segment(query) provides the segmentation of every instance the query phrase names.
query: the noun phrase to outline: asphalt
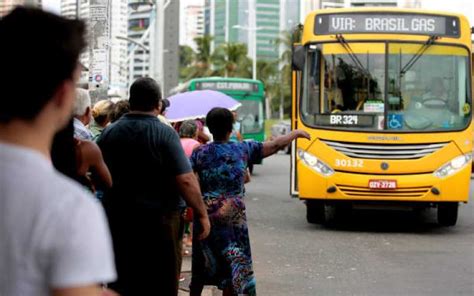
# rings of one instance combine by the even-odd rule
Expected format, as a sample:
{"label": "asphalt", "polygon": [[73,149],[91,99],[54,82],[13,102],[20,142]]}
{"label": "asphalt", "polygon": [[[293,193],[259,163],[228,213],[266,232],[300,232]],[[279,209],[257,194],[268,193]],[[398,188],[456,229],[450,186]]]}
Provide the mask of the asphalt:
{"label": "asphalt", "polygon": [[[345,223],[330,227],[308,224],[305,219],[305,206],[300,200],[289,198],[289,155],[278,154],[264,161],[263,166],[256,166],[252,180],[247,186],[246,204],[258,294],[275,296],[346,295],[474,295],[474,205],[461,205],[458,223],[455,227],[441,227],[436,224],[436,212],[432,210],[419,214],[403,211],[378,211],[356,210]],[[209,287],[204,295],[222,295],[217,291]],[[183,270],[190,268],[190,259],[185,257]],[[188,295],[184,291],[181,295]]]}

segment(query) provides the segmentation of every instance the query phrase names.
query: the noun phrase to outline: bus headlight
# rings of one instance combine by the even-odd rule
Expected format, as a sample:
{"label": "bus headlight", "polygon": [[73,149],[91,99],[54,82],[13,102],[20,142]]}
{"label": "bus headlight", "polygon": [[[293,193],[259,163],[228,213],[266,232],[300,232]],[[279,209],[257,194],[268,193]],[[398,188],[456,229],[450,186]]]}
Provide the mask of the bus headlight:
{"label": "bus headlight", "polygon": [[334,174],[334,170],[329,166],[315,156],[303,150],[299,149],[298,151],[298,155],[305,165],[309,167],[317,172],[322,175],[326,177],[330,176]]}
{"label": "bus headlight", "polygon": [[440,167],[439,169],[434,172],[434,175],[439,178],[443,178],[451,175],[457,172],[463,168],[472,161],[472,155],[470,152],[469,154],[465,154],[457,157],[453,159],[449,162]]}

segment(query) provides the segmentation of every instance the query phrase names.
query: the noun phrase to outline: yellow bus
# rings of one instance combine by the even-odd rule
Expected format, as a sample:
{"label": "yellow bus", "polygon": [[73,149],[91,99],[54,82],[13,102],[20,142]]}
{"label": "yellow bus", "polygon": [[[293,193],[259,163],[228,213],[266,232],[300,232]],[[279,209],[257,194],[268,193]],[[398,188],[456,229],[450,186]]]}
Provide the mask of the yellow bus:
{"label": "yellow bus", "polygon": [[342,9],[314,11],[307,16],[300,39],[295,41],[293,52],[293,93],[292,128],[304,129],[311,134],[313,140],[293,142],[291,169],[291,194],[306,202],[308,223],[324,223],[337,217],[344,217],[353,208],[370,207],[437,208],[438,224],[449,226],[456,225],[459,202],[468,203],[472,158],[471,93],[471,29],[464,15],[432,11],[378,8],[374,9]]}

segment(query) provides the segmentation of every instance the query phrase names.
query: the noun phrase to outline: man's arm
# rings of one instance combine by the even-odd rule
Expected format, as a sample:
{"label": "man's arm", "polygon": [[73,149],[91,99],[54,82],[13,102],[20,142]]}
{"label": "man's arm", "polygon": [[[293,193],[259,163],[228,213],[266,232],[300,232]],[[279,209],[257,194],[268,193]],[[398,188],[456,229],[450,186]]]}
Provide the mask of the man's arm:
{"label": "man's arm", "polygon": [[205,239],[209,234],[210,228],[210,224],[206,208],[202,199],[201,191],[199,185],[195,176],[192,172],[181,174],[176,176],[176,182],[181,195],[184,199],[189,207],[193,208],[194,214],[198,219],[201,226],[201,232],[198,237],[199,240]]}
{"label": "man's arm", "polygon": [[91,165],[91,170],[93,174],[93,180],[95,185],[99,185],[103,188],[108,188],[112,187],[112,178],[109,170],[107,166],[104,161],[102,153],[99,147],[96,143],[89,141],[88,142],[84,141],[86,148],[87,153],[86,156]]}
{"label": "man's arm", "polygon": [[54,289],[51,294],[53,296],[119,296],[119,294],[118,294],[113,291],[109,289],[102,289],[97,285],[92,285],[90,286],[78,287],[74,288]]}
{"label": "man's arm", "polygon": [[102,289],[97,285],[89,285],[91,286],[87,286],[71,288],[53,289],[51,295],[54,296],[101,296],[102,294]]}

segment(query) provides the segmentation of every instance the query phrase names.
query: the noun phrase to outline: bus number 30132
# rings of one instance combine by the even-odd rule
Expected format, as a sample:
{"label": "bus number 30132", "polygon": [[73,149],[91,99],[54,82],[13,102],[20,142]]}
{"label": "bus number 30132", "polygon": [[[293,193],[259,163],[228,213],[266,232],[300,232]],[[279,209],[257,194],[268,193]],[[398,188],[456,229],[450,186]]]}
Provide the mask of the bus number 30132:
{"label": "bus number 30132", "polygon": [[363,166],[363,160],[347,159],[335,159],[335,166],[338,167],[345,167],[362,168]]}

